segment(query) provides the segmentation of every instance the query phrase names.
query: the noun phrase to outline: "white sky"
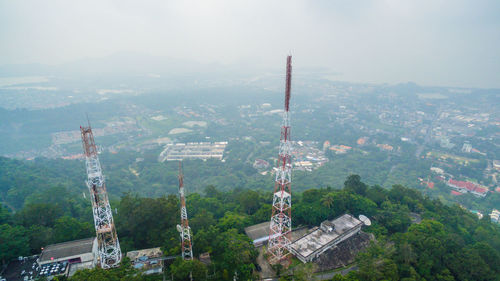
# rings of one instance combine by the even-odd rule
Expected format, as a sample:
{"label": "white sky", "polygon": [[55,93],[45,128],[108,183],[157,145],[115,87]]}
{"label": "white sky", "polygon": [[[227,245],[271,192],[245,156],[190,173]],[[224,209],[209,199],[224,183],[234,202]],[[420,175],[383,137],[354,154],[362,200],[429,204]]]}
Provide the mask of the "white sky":
{"label": "white sky", "polygon": [[326,68],[339,74],[335,79],[348,81],[397,83],[411,81],[426,85],[477,87],[500,87],[500,1],[425,0],[335,1],[308,1],[238,0],[120,1],[87,0],[83,1],[16,1],[0,0],[0,64],[37,63],[58,64],[85,58],[106,56],[116,53],[131,52],[175,58],[182,58],[204,63],[242,64],[276,68],[283,65],[285,56],[291,52],[294,58],[294,69]]}

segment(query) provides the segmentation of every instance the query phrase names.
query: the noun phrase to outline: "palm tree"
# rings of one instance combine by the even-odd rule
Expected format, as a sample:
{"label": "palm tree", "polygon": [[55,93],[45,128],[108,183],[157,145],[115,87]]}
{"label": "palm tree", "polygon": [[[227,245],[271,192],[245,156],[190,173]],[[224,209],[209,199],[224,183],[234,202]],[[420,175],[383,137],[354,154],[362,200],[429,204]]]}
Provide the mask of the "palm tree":
{"label": "palm tree", "polygon": [[322,197],[321,202],[325,207],[330,208],[333,206],[334,201],[334,197],[332,193],[327,193]]}

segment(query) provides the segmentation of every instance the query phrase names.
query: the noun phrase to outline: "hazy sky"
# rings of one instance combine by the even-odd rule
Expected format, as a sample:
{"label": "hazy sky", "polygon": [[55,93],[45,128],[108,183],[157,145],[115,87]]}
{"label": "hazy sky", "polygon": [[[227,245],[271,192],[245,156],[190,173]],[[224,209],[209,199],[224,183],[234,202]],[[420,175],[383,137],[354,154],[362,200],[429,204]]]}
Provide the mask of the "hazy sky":
{"label": "hazy sky", "polygon": [[326,68],[339,74],[334,79],[348,81],[397,83],[411,81],[426,85],[493,87],[500,88],[500,1],[423,0],[337,1],[275,1],[271,0],[225,1],[179,1],[102,1],[22,1],[0,0],[0,64],[35,63],[58,64],[89,57],[100,57],[116,53],[131,52],[176,58],[183,58],[205,63],[210,62],[274,67],[283,65],[287,54],[292,52],[295,69]]}

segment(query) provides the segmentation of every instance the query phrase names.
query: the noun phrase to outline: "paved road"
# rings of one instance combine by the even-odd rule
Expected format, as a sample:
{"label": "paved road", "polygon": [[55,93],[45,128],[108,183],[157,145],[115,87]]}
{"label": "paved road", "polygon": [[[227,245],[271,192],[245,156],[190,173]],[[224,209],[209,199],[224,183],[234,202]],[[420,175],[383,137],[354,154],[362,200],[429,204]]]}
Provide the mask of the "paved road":
{"label": "paved road", "polygon": [[357,270],[359,266],[355,265],[354,266],[344,269],[340,271],[321,274],[316,275],[315,281],[316,280],[328,280],[332,279],[334,275],[340,274],[345,275],[349,273],[350,271]]}

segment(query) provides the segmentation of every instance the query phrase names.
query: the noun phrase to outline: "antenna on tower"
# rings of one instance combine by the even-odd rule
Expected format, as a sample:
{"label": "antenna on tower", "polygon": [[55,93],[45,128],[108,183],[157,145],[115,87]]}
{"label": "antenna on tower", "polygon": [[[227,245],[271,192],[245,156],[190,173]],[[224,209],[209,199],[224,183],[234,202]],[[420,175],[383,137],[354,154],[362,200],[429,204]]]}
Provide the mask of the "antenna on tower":
{"label": "antenna on tower", "polygon": [[121,251],[113,219],[112,212],[109,202],[104,179],[91,127],[88,120],[89,127],[80,126],[83,148],[86,161],[87,180],[86,183],[89,189],[93,212],[94,220],[94,224],[96,232],[98,245],[97,250],[98,264],[104,269],[106,269],[118,266],[121,260]]}
{"label": "antenna on tower", "polygon": [[185,260],[192,260],[193,256],[191,238],[191,230],[188,223],[188,219],[187,212],[183,180],[182,165],[182,161],[179,161],[179,173],[178,177],[179,181],[179,193],[181,209],[180,208],[181,218],[181,224],[177,225],[177,229],[180,234],[181,238],[181,244],[182,258]]}
{"label": "antenna on tower", "polygon": [[291,62],[291,56],[289,56],[287,57],[286,76],[285,95],[285,111],[288,112],[289,110],[289,104],[291,88],[291,73],[292,69]]}
{"label": "antenna on tower", "polygon": [[87,124],[88,124],[88,128],[91,128],[91,126],[88,115],[88,112],[84,113],[86,114]]}
{"label": "antenna on tower", "polygon": [[291,74],[292,70],[291,61],[291,56],[287,56],[285,90],[285,98],[283,118],[281,129],[281,134],[277,167],[273,197],[272,212],[270,223],[270,227],[268,244],[269,262],[272,264],[278,264],[286,261],[286,265],[289,265],[290,251],[292,222],[291,215],[291,175],[292,171],[291,156],[290,129],[289,104],[291,93]]}

